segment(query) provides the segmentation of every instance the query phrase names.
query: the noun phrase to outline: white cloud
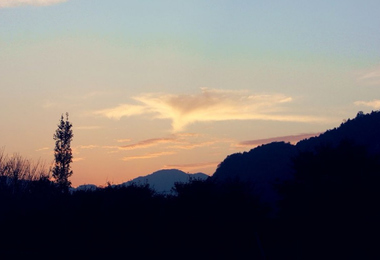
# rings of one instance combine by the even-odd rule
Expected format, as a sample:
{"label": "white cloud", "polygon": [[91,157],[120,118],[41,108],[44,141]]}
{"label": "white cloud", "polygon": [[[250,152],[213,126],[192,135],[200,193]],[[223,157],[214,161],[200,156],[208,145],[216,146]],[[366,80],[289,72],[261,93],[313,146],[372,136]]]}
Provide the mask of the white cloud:
{"label": "white cloud", "polygon": [[379,67],[368,70],[360,73],[358,77],[358,81],[367,85],[375,86],[374,85],[380,86],[380,67]]}
{"label": "white cloud", "polygon": [[0,8],[13,7],[23,6],[27,5],[40,6],[45,6],[60,3],[68,1],[69,0],[0,0]]}
{"label": "white cloud", "polygon": [[370,107],[374,109],[380,109],[380,100],[374,100],[370,101],[357,101],[353,103],[357,106],[363,106]]}
{"label": "white cloud", "polygon": [[175,133],[183,130],[190,124],[197,122],[234,120],[269,120],[282,121],[305,122],[320,121],[316,117],[285,114],[282,106],[287,103],[292,102],[292,98],[281,94],[261,95],[249,95],[249,93],[242,91],[209,89],[203,88],[200,94],[184,94],[180,95],[168,94],[147,94],[138,96],[133,99],[143,104],[137,105],[124,104],[113,108],[97,111],[94,113],[113,119],[118,119],[131,116],[145,114],[150,114],[159,119],[170,119],[172,122],[172,128]]}

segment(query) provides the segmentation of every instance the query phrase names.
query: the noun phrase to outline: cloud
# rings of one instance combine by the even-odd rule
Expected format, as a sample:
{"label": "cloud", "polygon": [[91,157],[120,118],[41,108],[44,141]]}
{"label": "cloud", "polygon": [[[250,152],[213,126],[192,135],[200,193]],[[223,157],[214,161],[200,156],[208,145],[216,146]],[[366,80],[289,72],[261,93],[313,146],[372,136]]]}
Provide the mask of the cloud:
{"label": "cloud", "polygon": [[251,147],[255,147],[260,145],[269,143],[274,142],[281,142],[279,141],[289,142],[295,144],[301,140],[316,136],[317,136],[322,133],[308,133],[310,134],[305,134],[293,135],[276,137],[264,139],[260,139],[244,141],[237,144],[238,147],[247,147],[245,146]]}
{"label": "cloud", "polygon": [[173,132],[178,132],[183,130],[190,124],[197,122],[219,121],[232,120],[270,120],[281,121],[304,122],[310,122],[321,121],[316,117],[286,114],[283,114],[284,110],[281,106],[286,103],[292,102],[293,98],[281,94],[261,95],[250,95],[245,91],[221,90],[202,88],[200,94],[183,94],[179,95],[169,94],[145,94],[133,98],[142,105],[135,105],[125,104],[112,108],[94,112],[95,114],[104,116],[113,119],[144,114],[151,114],[154,118],[171,120]]}
{"label": "cloud", "polygon": [[363,106],[370,107],[374,109],[380,109],[380,100],[374,100],[370,101],[357,101],[353,103],[357,106]]}
{"label": "cloud", "polygon": [[131,116],[140,115],[146,113],[146,107],[144,106],[134,105],[124,104],[113,108],[96,111],[94,114],[97,115],[101,115],[111,119],[116,119],[118,120],[123,117],[127,117]]}
{"label": "cloud", "polygon": [[100,129],[103,127],[99,126],[78,126],[73,128],[76,130],[93,130]]}
{"label": "cloud", "polygon": [[163,169],[172,168],[179,169],[184,171],[191,170],[208,168],[212,167],[215,169],[220,162],[206,162],[204,163],[184,164],[178,164],[166,165],[163,167],[162,167]]}
{"label": "cloud", "polygon": [[100,146],[96,145],[80,145],[75,148],[80,149],[92,149],[97,148]]}
{"label": "cloud", "polygon": [[85,158],[78,157],[74,157],[73,160],[73,162],[77,162],[85,160]]}
{"label": "cloud", "polygon": [[175,138],[151,138],[153,139],[149,139],[141,141],[137,143],[123,146],[120,146],[121,149],[126,150],[131,150],[136,149],[149,147],[164,143],[167,143],[175,141]]}
{"label": "cloud", "polygon": [[45,147],[41,148],[34,151],[41,152],[39,151],[53,150],[51,147]]}
{"label": "cloud", "polygon": [[365,71],[366,72],[361,72],[358,77],[358,81],[363,83],[367,85],[376,85],[380,86],[380,67],[378,67],[373,69]]}
{"label": "cloud", "polygon": [[132,140],[130,139],[120,139],[116,140],[118,143],[130,142]]}
{"label": "cloud", "polygon": [[175,152],[159,152],[157,153],[151,153],[143,155],[137,156],[133,156],[125,157],[121,160],[126,161],[127,161],[139,159],[148,159],[155,158],[163,156],[175,154]]}
{"label": "cloud", "polygon": [[61,3],[68,1],[69,0],[0,0],[0,8],[13,7],[23,6],[27,5],[38,6],[44,6],[56,4]]}
{"label": "cloud", "polygon": [[84,150],[89,150],[97,148],[99,148],[99,146],[97,145],[79,145],[72,147],[72,153],[75,155],[81,154],[81,151]]}
{"label": "cloud", "polygon": [[154,138],[143,140],[139,142],[132,144],[121,146],[109,146],[103,147],[109,149],[130,150],[140,149],[149,147],[156,146],[163,144],[170,144],[165,147],[172,150],[175,149],[181,149],[188,150],[200,147],[209,146],[226,140],[223,139],[202,141],[198,139],[200,136],[200,134],[190,133],[179,133],[177,134],[173,134],[168,137],[160,138]]}
{"label": "cloud", "polygon": [[218,142],[219,141],[207,141],[203,142],[183,142],[179,144],[171,146],[170,147],[170,148],[175,149],[181,149],[188,150],[200,147],[209,146],[210,146]]}

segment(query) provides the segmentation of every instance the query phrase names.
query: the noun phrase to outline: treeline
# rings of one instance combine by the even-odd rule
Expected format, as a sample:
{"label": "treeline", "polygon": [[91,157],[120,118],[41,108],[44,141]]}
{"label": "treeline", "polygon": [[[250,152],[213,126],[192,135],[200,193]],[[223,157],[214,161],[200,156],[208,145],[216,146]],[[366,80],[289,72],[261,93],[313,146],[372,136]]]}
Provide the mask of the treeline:
{"label": "treeline", "polygon": [[[27,181],[21,179],[7,165],[23,165],[21,157],[7,161],[16,163],[7,163],[2,158],[1,171],[0,207],[1,239],[0,247],[2,252],[11,256],[67,256],[78,255],[144,259],[151,257],[214,259],[341,259],[378,259],[379,255],[376,237],[379,233],[380,165],[380,156],[368,152],[365,146],[346,140],[335,146],[324,145],[317,147],[315,151],[303,152],[292,158],[294,177],[275,186],[283,198],[277,202],[278,212],[273,216],[272,205],[266,205],[248,182],[231,181],[227,182],[216,182],[211,178],[204,181],[194,180],[187,184],[179,183],[175,185],[174,196],[156,194],[148,185],[108,186],[91,191],[78,191],[71,193],[64,193],[51,182],[43,170],[38,177],[31,171],[24,170]],[[26,165],[21,169],[35,169]]]}
{"label": "treeline", "polygon": [[51,182],[46,182],[41,180],[32,181],[43,185],[30,185],[43,189],[22,189],[18,194],[12,193],[10,189],[5,189],[1,194],[1,204],[0,223],[2,223],[0,247],[2,254],[10,257],[49,256],[70,257],[74,255],[89,257],[106,257],[128,259],[146,259],[150,257],[162,257],[180,259],[196,257],[200,259],[213,258],[222,256],[237,259],[249,256],[256,258],[261,256],[261,245],[257,234],[258,226],[265,219],[266,210],[249,191],[249,187],[241,183],[233,183],[218,185],[210,181],[193,180],[188,184],[178,183],[175,187],[175,195],[162,195],[155,193],[148,185],[110,186],[90,191],[78,191],[71,193],[62,193],[60,188]]}

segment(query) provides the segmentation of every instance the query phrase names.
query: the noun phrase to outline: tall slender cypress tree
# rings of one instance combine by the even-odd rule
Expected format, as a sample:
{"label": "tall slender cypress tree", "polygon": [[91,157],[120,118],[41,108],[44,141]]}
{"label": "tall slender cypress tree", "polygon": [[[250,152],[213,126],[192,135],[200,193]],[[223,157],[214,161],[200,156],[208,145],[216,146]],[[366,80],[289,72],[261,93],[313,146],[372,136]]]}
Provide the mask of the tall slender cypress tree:
{"label": "tall slender cypress tree", "polygon": [[71,142],[73,137],[72,124],[68,120],[68,113],[66,113],[66,119],[65,121],[63,115],[61,115],[60,124],[59,122],[58,127],[53,137],[55,141],[55,147],[54,152],[55,162],[53,170],[52,175],[62,192],[67,193],[71,184],[69,178],[73,173],[70,166],[73,157],[72,155]]}

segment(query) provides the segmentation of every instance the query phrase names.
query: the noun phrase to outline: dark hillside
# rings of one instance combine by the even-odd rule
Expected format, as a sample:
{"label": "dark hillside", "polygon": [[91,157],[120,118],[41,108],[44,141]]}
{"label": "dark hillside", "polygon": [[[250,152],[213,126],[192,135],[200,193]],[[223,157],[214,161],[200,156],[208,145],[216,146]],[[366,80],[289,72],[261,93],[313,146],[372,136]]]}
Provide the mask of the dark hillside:
{"label": "dark hillside", "polygon": [[0,247],[1,257],[5,259],[34,258],[65,259],[74,257],[116,259],[120,258],[135,259],[163,258],[168,259],[380,259],[377,238],[380,231],[379,219],[380,181],[380,161],[378,128],[379,124],[379,112],[374,112],[366,115],[359,113],[357,117],[315,138],[305,140],[296,145],[282,142],[276,142],[260,146],[247,152],[229,155],[220,165],[212,177],[204,179],[192,178],[187,182],[176,182],[172,194],[159,194],[145,182],[90,189],[84,188],[65,194],[44,174],[37,175],[23,174],[30,177],[18,178],[18,168],[0,167],[0,222],[1,226]]}
{"label": "dark hillside", "polygon": [[238,181],[250,183],[252,188],[253,193],[259,196],[263,202],[273,203],[278,199],[278,195],[273,188],[273,184],[287,180],[292,177],[292,162],[291,160],[297,153],[296,147],[290,144],[282,142],[276,142],[260,146],[247,152],[229,155],[218,167],[211,179],[217,182],[225,182]]}
{"label": "dark hillside", "polygon": [[355,142],[356,144],[365,146],[370,153],[376,154],[380,154],[380,111],[372,111],[371,113],[365,114],[361,112],[358,113],[355,118],[347,120],[338,127],[328,130],[322,134],[317,137],[313,137],[305,140],[303,140],[297,143],[297,148],[302,151],[315,151],[316,147],[329,145],[330,146],[337,147],[341,141],[346,140],[350,140]]}
{"label": "dark hillside", "polygon": [[379,204],[380,194],[378,187],[380,180],[380,156],[371,154],[366,147],[350,141],[343,140],[336,146],[323,145],[319,147],[313,152],[302,152],[294,160],[294,168],[295,172],[294,179],[278,186],[281,195],[279,219],[282,223],[283,234],[289,234],[286,238],[288,248],[293,248],[302,258],[307,259],[313,258],[317,259],[325,258],[327,253],[332,258],[359,259],[376,259],[375,255],[379,256],[376,247],[376,237],[380,231],[378,223],[380,216]]}
{"label": "dark hillside", "polygon": [[211,179],[218,182],[226,182],[236,180],[247,182],[251,184],[253,192],[261,197],[261,201],[273,204],[281,197],[273,185],[289,180],[293,179],[294,168],[293,167],[293,160],[303,152],[316,152],[321,146],[336,147],[343,141],[349,140],[356,144],[364,146],[372,154],[380,154],[380,111],[368,114],[358,113],[354,119],[349,119],[338,127],[327,131],[319,136],[303,140],[294,145],[282,142],[275,142],[259,146],[253,149],[248,152],[232,154],[228,156],[218,167]]}

